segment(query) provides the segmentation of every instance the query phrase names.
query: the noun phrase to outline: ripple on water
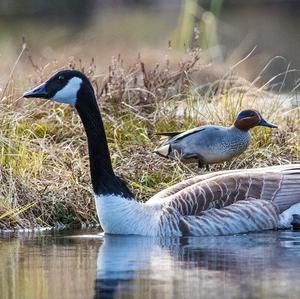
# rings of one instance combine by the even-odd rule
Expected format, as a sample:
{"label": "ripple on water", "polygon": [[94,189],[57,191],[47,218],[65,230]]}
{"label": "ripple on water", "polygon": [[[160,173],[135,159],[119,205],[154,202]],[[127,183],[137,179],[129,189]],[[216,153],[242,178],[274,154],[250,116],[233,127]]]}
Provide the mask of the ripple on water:
{"label": "ripple on water", "polygon": [[222,237],[180,238],[161,239],[133,236],[107,236],[95,229],[81,231],[55,231],[32,234],[21,234],[8,237],[0,236],[0,280],[1,298],[63,298],[82,298],[211,298],[300,298],[300,287],[297,274],[300,270],[300,232],[285,231],[256,233]]}

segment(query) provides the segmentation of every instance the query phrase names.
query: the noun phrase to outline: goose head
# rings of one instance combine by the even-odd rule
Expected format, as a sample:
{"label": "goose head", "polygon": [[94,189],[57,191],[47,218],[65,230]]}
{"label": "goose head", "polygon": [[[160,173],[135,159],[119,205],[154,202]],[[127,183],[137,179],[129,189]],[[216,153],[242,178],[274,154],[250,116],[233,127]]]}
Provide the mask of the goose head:
{"label": "goose head", "polygon": [[271,128],[278,128],[278,126],[269,122],[263,118],[259,112],[255,110],[249,109],[245,110],[242,110],[238,115],[234,123],[234,126],[239,129],[243,131],[247,131],[252,128],[256,126],[263,126]]}
{"label": "goose head", "polygon": [[85,101],[94,99],[94,93],[93,88],[90,82],[86,76],[82,73],[78,71],[74,70],[64,70],[58,72],[45,82],[27,92],[22,95],[26,98],[38,98],[49,99],[59,103],[69,104],[75,107],[79,105],[83,105],[85,103],[80,103],[81,99],[85,99]]}
{"label": "goose head", "polygon": [[71,105],[75,107],[81,119],[86,132],[89,150],[90,168],[92,182],[94,193],[97,195],[103,194],[108,195],[119,195],[132,199],[134,196],[125,183],[120,178],[115,175],[112,167],[110,155],[103,123],[92,85],[87,77],[81,72],[74,70],[63,70],[55,74],[45,82],[29,91],[24,93],[24,98],[41,98],[57,102]]}

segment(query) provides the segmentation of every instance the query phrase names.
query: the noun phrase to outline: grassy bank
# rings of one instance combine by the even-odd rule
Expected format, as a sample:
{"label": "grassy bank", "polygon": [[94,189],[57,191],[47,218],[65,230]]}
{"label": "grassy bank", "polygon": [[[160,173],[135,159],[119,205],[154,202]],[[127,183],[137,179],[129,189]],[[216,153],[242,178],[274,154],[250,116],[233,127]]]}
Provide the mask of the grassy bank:
{"label": "grassy bank", "polygon": [[38,65],[26,54],[26,64],[22,68],[22,76],[18,75],[18,63],[12,74],[2,83],[0,97],[0,179],[1,183],[0,202],[0,228],[13,228],[64,224],[97,223],[95,209],[90,182],[86,138],[78,115],[69,107],[39,100],[32,101],[20,98],[23,92],[45,79],[59,68],[75,68],[84,71],[93,82],[102,111],[114,166],[117,173],[125,178],[140,200],[145,200],[157,191],[184,179],[204,172],[198,170],[196,165],[187,165],[163,159],[154,154],[153,150],[159,141],[154,132],[181,130],[204,124],[230,125],[239,110],[250,107],[258,109],[269,120],[279,125],[278,131],[261,128],[253,129],[253,140],[249,149],[241,156],[230,162],[213,166],[211,170],[244,168],[296,162],[300,155],[299,137],[300,121],[299,108],[291,109],[287,97],[277,96],[268,91],[268,85],[258,88],[256,82],[247,82],[234,76],[232,72],[215,81],[208,84],[202,81],[207,66],[201,63],[201,56],[198,50],[187,54],[177,62],[165,61],[161,63],[144,64],[141,58],[126,66],[121,57],[114,58],[106,73],[100,75],[94,62],[84,63],[79,60]]}

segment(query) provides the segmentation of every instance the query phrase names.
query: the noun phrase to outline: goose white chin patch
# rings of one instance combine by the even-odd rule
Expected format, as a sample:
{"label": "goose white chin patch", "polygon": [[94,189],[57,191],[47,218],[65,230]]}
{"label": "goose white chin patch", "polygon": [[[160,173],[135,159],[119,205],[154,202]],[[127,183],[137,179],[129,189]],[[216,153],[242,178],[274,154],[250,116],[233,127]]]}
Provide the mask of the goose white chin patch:
{"label": "goose white chin patch", "polygon": [[52,97],[53,100],[60,103],[69,104],[73,106],[75,105],[77,98],[77,94],[81,86],[82,81],[83,80],[77,77],[72,77],[67,84]]}

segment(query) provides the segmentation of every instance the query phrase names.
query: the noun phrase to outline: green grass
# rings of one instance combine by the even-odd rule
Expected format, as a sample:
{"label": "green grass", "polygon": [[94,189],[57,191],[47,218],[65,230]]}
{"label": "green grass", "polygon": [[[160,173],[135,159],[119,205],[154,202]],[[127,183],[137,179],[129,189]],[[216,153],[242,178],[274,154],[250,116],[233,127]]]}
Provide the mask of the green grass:
{"label": "green grass", "polygon": [[[300,126],[299,108],[292,109],[277,96],[267,91],[230,74],[215,82],[201,86],[191,76],[203,71],[199,52],[193,51],[184,56],[176,66],[171,67],[168,60],[160,64],[146,65],[139,59],[132,65],[125,67],[120,57],[114,59],[105,78],[98,76],[95,63],[72,62],[71,67],[80,69],[88,75],[94,84],[104,120],[114,168],[118,174],[125,178],[140,200],[145,200],[158,191],[184,179],[205,172],[197,169],[197,165],[165,160],[152,152],[160,140],[154,132],[183,130],[204,124],[231,125],[236,115],[241,109],[250,107],[258,109],[269,120],[281,126],[277,131],[259,127],[252,131],[253,137],[251,145],[247,151],[232,161],[213,166],[211,170],[246,168],[294,162],[299,161],[300,151],[298,134]],[[78,115],[69,107],[39,100],[20,99],[22,92],[36,85],[57,70],[57,62],[46,67],[25,65],[28,72],[23,72],[23,80],[14,71],[1,88],[0,117],[0,228],[14,228],[66,224],[97,223],[96,215],[89,173],[86,138]]]}

